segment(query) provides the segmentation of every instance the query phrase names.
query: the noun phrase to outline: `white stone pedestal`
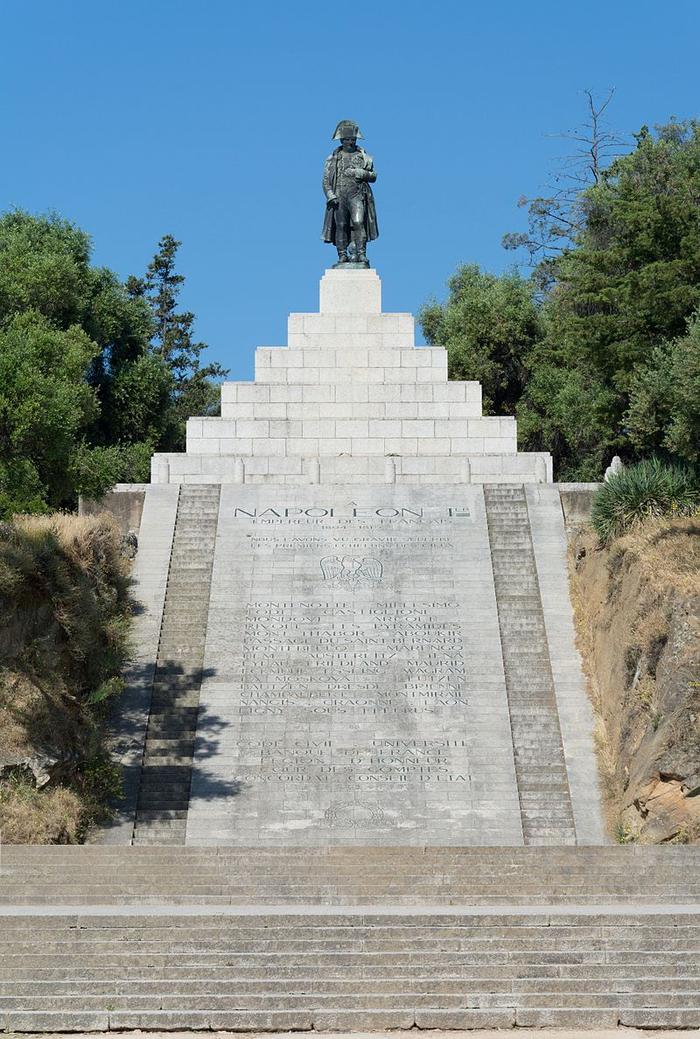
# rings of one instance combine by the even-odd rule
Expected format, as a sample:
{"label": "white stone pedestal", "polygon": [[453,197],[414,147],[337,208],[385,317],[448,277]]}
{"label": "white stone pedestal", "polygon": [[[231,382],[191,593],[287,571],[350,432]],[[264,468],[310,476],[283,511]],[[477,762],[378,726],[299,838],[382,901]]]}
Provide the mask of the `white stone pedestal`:
{"label": "white stone pedestal", "polygon": [[500,482],[531,483],[552,481],[552,465],[549,453],[517,453],[515,418],[482,416],[480,383],[448,380],[446,350],[441,347],[416,347],[413,315],[381,311],[381,282],[375,270],[327,270],[320,281],[320,312],[290,314],[287,347],[259,347],[256,352],[254,382],[227,382],[222,385],[221,417],[189,419],[186,454],[157,454],[153,458],[152,482],[197,483],[347,484],[358,483],[452,484]]}
{"label": "white stone pedestal", "polygon": [[320,281],[320,313],[325,314],[381,314],[381,282],[375,270],[342,270],[328,269]]}

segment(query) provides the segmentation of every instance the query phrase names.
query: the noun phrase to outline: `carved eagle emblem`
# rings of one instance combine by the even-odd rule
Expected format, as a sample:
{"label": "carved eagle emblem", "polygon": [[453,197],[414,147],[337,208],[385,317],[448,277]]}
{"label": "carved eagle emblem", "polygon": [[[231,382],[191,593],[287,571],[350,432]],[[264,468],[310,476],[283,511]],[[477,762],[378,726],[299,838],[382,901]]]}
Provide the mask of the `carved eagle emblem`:
{"label": "carved eagle emblem", "polygon": [[361,582],[374,583],[381,581],[383,573],[383,564],[377,559],[372,557],[328,556],[321,559],[320,565],[324,580],[339,584],[344,584],[354,586]]}

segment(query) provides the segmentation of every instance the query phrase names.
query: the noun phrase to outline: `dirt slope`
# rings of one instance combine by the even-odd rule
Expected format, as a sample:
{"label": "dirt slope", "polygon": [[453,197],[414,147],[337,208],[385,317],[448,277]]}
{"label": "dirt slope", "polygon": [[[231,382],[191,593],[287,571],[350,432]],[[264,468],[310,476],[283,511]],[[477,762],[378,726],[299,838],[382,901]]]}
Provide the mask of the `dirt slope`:
{"label": "dirt slope", "polygon": [[622,842],[695,842],[700,840],[700,522],[686,519],[652,523],[602,549],[589,527],[578,527],[570,532],[570,578],[579,640],[598,721],[597,742],[611,836]]}

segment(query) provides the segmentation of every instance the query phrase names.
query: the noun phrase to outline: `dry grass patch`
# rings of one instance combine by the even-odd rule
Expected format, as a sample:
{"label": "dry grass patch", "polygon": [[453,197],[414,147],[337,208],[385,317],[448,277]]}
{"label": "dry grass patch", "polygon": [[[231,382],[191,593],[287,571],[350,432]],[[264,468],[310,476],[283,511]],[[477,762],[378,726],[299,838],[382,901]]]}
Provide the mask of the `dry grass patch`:
{"label": "dry grass patch", "polygon": [[700,594],[700,521],[694,518],[679,518],[671,520],[649,520],[634,531],[620,538],[614,543],[613,553],[623,555],[628,554],[638,563],[641,573],[658,587],[672,587],[682,595]]}
{"label": "dry grass patch", "polygon": [[[123,551],[118,525],[107,514],[91,517],[58,514],[50,516],[16,517],[13,522],[0,524],[0,764],[6,778],[0,781],[0,825],[4,841],[38,843],[75,841],[82,837],[91,821],[103,813],[106,798],[115,791],[118,777],[102,749],[107,700],[121,690],[120,673],[128,656],[131,613],[129,594],[129,563]],[[22,759],[47,763],[39,780],[34,769],[22,764]]]}
{"label": "dry grass patch", "polygon": [[71,844],[78,842],[83,830],[84,803],[78,792],[62,787],[37,790],[30,782],[17,778],[0,784],[0,833],[4,844]]}

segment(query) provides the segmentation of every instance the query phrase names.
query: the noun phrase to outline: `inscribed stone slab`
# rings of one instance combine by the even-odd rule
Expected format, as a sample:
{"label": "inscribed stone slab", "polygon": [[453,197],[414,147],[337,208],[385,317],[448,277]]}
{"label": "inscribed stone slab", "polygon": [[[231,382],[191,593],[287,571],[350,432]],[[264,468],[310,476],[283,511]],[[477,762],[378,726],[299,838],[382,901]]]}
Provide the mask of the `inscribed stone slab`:
{"label": "inscribed stone slab", "polygon": [[222,491],[187,839],[187,844],[264,845],[376,844],[518,845],[522,837],[483,495],[480,487],[223,486]]}

